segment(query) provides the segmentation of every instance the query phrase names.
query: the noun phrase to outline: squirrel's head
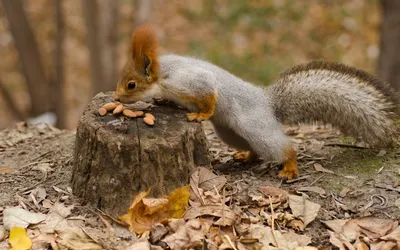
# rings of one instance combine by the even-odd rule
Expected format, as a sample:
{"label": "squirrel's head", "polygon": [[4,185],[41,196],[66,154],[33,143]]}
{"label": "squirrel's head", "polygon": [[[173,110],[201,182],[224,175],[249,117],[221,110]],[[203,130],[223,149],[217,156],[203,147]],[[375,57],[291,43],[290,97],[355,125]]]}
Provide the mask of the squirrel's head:
{"label": "squirrel's head", "polygon": [[159,66],[157,54],[157,46],[158,48],[157,38],[154,29],[148,25],[142,25],[135,29],[132,35],[131,54],[123,68],[120,74],[116,90],[113,97],[114,99],[123,103],[132,103],[143,99],[155,85],[158,79],[158,70]]}

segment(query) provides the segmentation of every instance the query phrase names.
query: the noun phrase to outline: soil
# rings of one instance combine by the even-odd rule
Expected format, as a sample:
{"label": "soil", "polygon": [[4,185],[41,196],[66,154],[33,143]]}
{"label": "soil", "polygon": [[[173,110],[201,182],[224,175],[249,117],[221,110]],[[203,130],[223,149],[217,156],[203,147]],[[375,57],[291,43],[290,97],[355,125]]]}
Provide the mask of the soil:
{"label": "soil", "polygon": [[[275,186],[296,192],[306,189],[311,201],[319,203],[322,207],[316,220],[307,226],[305,233],[313,238],[313,245],[327,245],[329,240],[327,230],[321,222],[327,220],[372,215],[383,218],[400,219],[400,208],[395,205],[395,201],[400,198],[400,149],[370,150],[362,144],[354,141],[327,127],[313,126],[304,126],[297,128],[287,128],[287,133],[292,135],[292,141],[297,147],[300,172],[300,178],[289,183],[277,178],[280,165],[260,161],[250,164],[235,162],[231,159],[235,150],[219,142],[209,123],[204,123],[206,134],[210,144],[210,150],[213,156],[213,164],[216,172],[227,175],[230,187],[237,190],[235,199],[240,201],[240,196],[255,193],[260,186]],[[30,198],[30,191],[40,186],[46,190],[47,197],[51,202],[62,201],[66,205],[75,204],[74,214],[96,217],[95,209],[81,205],[80,201],[72,196],[70,185],[75,132],[59,130],[49,126],[31,126],[21,123],[14,127],[0,131],[0,224],[2,224],[2,212],[5,207],[21,205],[38,212],[46,212],[34,206]],[[320,165],[324,168],[317,171],[315,167]]]}

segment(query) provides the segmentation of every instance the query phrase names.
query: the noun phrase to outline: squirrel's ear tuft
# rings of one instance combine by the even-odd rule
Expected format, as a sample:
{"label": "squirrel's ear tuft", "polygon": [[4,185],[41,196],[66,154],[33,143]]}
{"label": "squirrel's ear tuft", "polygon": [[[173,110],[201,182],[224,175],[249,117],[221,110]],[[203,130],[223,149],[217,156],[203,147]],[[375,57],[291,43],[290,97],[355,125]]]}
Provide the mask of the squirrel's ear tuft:
{"label": "squirrel's ear tuft", "polygon": [[147,24],[145,24],[140,26],[135,29],[132,35],[132,58],[136,68],[141,71],[144,75],[149,76],[154,80],[158,77],[158,66],[159,68],[157,51],[158,47],[158,43],[156,34],[154,28]]}

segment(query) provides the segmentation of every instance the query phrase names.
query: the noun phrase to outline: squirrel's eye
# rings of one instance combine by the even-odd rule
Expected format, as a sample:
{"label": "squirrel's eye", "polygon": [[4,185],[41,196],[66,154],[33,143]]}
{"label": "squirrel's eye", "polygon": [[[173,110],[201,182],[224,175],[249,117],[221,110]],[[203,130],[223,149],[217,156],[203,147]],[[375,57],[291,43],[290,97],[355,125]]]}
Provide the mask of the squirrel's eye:
{"label": "squirrel's eye", "polygon": [[127,84],[127,88],[130,90],[134,89],[136,87],[136,83],[132,81]]}

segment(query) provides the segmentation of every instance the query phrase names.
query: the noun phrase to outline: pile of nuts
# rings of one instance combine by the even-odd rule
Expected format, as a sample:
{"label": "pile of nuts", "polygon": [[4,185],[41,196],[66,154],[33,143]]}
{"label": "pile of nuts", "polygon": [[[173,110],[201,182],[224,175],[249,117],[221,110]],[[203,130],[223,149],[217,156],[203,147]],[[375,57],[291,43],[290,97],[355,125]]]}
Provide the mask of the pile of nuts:
{"label": "pile of nuts", "polygon": [[149,126],[153,126],[155,122],[155,117],[150,113],[145,113],[142,111],[135,111],[128,109],[126,109],[123,105],[123,104],[116,102],[111,102],[113,103],[108,103],[99,108],[98,112],[100,116],[104,116],[109,112],[113,111],[111,112],[115,115],[123,113],[122,114],[125,116],[130,118],[141,117],[144,115],[143,121]]}

